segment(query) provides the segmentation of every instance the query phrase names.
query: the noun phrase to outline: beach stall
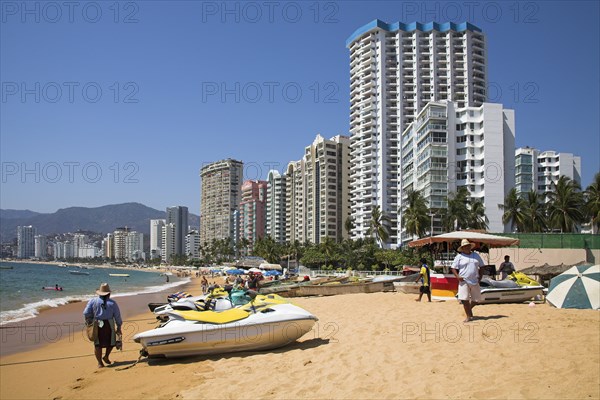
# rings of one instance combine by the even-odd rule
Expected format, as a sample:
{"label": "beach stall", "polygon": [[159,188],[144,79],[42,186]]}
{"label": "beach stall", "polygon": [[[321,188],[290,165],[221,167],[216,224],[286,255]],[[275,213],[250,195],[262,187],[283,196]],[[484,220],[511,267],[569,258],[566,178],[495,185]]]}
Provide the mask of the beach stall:
{"label": "beach stall", "polygon": [[[486,251],[491,248],[505,247],[517,245],[520,243],[519,239],[488,234],[480,231],[456,231],[447,233],[418,239],[408,243],[409,247],[419,247],[428,246],[434,253],[444,249],[449,255],[451,247],[457,247],[462,239],[467,239],[471,242],[476,244],[474,250],[479,251],[483,250]],[[454,275],[449,273],[432,273],[430,277],[432,295],[439,297],[454,297],[458,290],[458,282]]]}
{"label": "beach stall", "polygon": [[581,265],[574,266],[551,280],[546,300],[553,305],[558,308],[595,309],[600,309],[600,265]]}

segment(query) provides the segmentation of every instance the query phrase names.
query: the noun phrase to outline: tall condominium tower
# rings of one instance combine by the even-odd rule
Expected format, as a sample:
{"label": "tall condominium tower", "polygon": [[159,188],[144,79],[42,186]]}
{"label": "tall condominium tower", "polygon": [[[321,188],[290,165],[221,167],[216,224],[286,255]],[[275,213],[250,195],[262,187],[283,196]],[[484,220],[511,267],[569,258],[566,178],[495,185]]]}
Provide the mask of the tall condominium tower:
{"label": "tall condominium tower", "polygon": [[166,222],[166,219],[150,219],[150,258],[156,258],[161,256],[162,248],[162,238],[163,228]]}
{"label": "tall condominium tower", "polygon": [[204,166],[201,170],[201,210],[200,237],[203,244],[209,243],[214,239],[231,238],[234,242],[236,241],[234,212],[238,210],[241,199],[241,189],[243,178],[243,162],[231,159],[226,159]]}
{"label": "tall condominium tower", "polygon": [[349,138],[345,136],[336,136],[327,141],[321,135],[317,135],[313,143],[304,150],[306,193],[305,197],[306,213],[306,233],[305,240],[314,243],[320,243],[326,236],[336,241],[342,240],[346,235],[343,229],[344,222],[349,216],[348,178],[349,164]]}
{"label": "tall condominium tower", "polygon": [[286,174],[282,175],[276,170],[271,170],[268,175],[267,184],[266,211],[266,223],[265,234],[272,237],[276,241],[283,244],[286,240]]}
{"label": "tall condominium tower", "polygon": [[[502,212],[497,205],[503,203],[505,197],[514,185],[514,159],[513,155],[515,135],[514,111],[505,109],[499,104],[484,103],[481,107],[456,108],[456,102],[430,102],[402,134],[401,143],[402,168],[398,170],[398,179],[401,184],[400,197],[400,210],[398,218],[399,245],[413,239],[406,233],[402,223],[402,216],[407,207],[407,195],[410,190],[419,191],[426,201],[429,208],[433,210],[447,208],[447,196],[461,187],[466,187],[472,200],[482,201],[489,221],[488,230],[492,232],[504,232],[509,228],[502,223]],[[438,223],[442,215],[432,215],[435,221],[433,234],[443,233]]]}
{"label": "tall condominium tower", "polygon": [[35,237],[37,234],[37,229],[32,226],[17,226],[17,258],[29,258],[35,256]]}
{"label": "tall condominium tower", "polygon": [[398,170],[401,166],[401,134],[430,101],[454,101],[459,108],[480,106],[486,99],[487,76],[485,38],[480,29],[468,23],[455,24],[451,23],[399,23],[388,24],[377,19],[355,31],[346,42],[350,55],[350,156],[351,160],[350,193],[351,214],[354,220],[353,238],[366,237],[372,209],[376,205],[392,219],[390,243],[398,243],[397,222],[399,202]]}
{"label": "tall condominium tower", "polygon": [[48,254],[47,247],[47,241],[46,236],[42,235],[37,235],[34,237],[35,245],[35,257],[38,258],[46,258]]}
{"label": "tall condominium tower", "polygon": [[305,164],[304,158],[297,161],[293,161],[288,164],[286,172],[286,242],[292,243],[298,241],[302,243],[305,241],[306,227],[305,211],[306,209],[306,183],[304,178]]}
{"label": "tall condominium tower", "polygon": [[248,180],[243,183],[241,191],[242,197],[239,207],[240,214],[239,218],[240,228],[240,239],[245,237],[252,245],[260,238],[264,237],[265,233],[265,215],[267,188],[267,181]]}
{"label": "tall condominium tower", "polygon": [[175,226],[174,245],[169,244],[168,246],[174,248],[174,255],[186,255],[185,242],[188,231],[188,208],[184,206],[174,206],[166,208],[166,218],[165,225],[172,224]]}

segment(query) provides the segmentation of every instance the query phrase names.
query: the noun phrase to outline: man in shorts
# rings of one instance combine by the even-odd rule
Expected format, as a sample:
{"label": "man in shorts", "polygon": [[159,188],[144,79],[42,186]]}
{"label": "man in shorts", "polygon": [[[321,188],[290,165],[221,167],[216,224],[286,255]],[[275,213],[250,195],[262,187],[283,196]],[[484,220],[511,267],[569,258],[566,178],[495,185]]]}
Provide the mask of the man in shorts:
{"label": "man in shorts", "polygon": [[430,278],[430,270],[426,263],[427,262],[425,258],[421,258],[420,261],[421,265],[421,269],[419,275],[419,276],[415,282],[422,280],[422,284],[420,288],[420,293],[418,298],[416,301],[420,302],[422,298],[423,294],[426,294],[430,303],[431,301]]}
{"label": "man in shorts", "polygon": [[485,264],[478,254],[471,251],[475,244],[469,242],[467,239],[463,239],[458,250],[459,254],[455,258],[452,264],[452,272],[459,282],[458,287],[458,298],[462,303],[467,317],[464,322],[468,322],[473,320],[472,306],[481,301],[481,291],[479,283],[481,278],[481,272],[480,268]]}

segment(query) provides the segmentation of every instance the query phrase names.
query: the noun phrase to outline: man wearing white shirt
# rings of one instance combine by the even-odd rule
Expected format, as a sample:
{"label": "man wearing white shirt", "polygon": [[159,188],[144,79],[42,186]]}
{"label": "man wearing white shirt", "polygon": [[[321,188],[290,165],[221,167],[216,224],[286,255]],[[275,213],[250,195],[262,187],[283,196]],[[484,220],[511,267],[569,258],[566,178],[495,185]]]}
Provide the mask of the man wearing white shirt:
{"label": "man wearing white shirt", "polygon": [[481,272],[480,268],[485,264],[478,254],[471,251],[474,245],[466,239],[462,239],[461,245],[458,249],[459,254],[455,258],[451,267],[454,275],[459,280],[458,291],[458,298],[462,303],[467,317],[464,322],[468,322],[473,320],[473,315],[472,311],[473,303],[477,303],[481,301],[481,291],[479,283],[481,278]]}

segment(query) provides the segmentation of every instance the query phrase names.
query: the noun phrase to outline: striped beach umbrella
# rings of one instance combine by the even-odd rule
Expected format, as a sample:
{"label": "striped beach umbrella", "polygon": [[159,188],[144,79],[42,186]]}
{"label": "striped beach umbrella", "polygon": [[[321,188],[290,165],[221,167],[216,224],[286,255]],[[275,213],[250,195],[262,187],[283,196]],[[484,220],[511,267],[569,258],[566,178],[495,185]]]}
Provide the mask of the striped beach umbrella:
{"label": "striped beach umbrella", "polygon": [[574,266],[551,280],[547,296],[546,297],[547,301],[558,308],[596,309],[600,309],[600,265],[592,266]]}

